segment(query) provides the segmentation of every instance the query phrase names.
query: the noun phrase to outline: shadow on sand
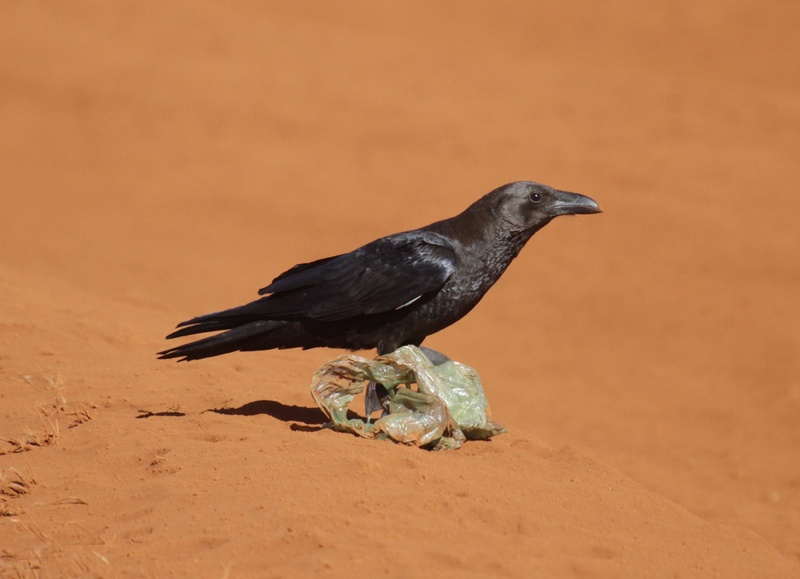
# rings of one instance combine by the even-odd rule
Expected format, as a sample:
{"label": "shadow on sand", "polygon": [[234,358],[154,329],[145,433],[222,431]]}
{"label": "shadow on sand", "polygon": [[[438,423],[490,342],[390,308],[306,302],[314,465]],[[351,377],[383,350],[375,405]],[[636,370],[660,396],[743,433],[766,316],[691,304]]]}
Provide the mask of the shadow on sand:
{"label": "shadow on sand", "polygon": [[328,420],[323,412],[318,408],[287,405],[277,401],[271,400],[260,400],[247,403],[237,408],[225,408],[211,409],[206,411],[227,415],[252,416],[266,414],[285,422],[297,422],[309,425],[322,425]]}

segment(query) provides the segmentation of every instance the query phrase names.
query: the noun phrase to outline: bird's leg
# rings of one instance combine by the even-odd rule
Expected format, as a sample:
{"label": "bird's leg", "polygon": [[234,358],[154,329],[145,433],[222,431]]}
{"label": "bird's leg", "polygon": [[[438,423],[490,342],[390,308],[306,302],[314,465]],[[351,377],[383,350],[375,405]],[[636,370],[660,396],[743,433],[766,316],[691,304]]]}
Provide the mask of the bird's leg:
{"label": "bird's leg", "polygon": [[[365,413],[367,425],[370,423],[372,414],[377,411],[382,411],[381,417],[385,416],[389,413],[391,397],[387,389],[381,384],[371,381],[367,385],[365,396]],[[428,359],[435,366],[439,366],[451,360],[449,357],[442,353],[429,348],[420,346],[419,348]]]}
{"label": "bird's leg", "polygon": [[382,410],[381,418],[389,413],[391,397],[387,389],[382,384],[372,381],[367,384],[365,399],[365,412],[367,425],[370,423],[371,417],[374,411]]}
{"label": "bird's leg", "polygon": [[428,359],[434,366],[439,366],[451,360],[448,356],[442,353],[432,349],[426,347],[420,346],[419,348]]}

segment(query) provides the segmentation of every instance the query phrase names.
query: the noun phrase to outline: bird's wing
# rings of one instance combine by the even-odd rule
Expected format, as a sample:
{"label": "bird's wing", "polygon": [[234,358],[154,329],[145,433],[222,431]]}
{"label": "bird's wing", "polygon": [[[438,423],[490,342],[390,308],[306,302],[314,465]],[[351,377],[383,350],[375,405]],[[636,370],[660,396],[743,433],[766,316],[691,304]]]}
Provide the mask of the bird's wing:
{"label": "bird's wing", "polygon": [[456,253],[449,241],[442,236],[431,232],[416,231],[398,234],[377,240],[350,253],[296,266],[279,276],[268,286],[259,291],[260,295],[271,294],[258,302],[262,314],[284,318],[303,317],[324,321],[340,320],[356,316],[386,312],[408,306],[424,295],[441,287],[454,272],[456,264]]}

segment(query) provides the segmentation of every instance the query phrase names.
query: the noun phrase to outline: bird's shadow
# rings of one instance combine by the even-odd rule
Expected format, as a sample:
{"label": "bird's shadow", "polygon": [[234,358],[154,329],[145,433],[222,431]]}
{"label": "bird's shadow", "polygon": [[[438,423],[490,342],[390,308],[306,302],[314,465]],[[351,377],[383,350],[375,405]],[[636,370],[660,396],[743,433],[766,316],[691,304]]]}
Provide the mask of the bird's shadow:
{"label": "bird's shadow", "polygon": [[139,414],[135,417],[138,419],[145,419],[153,417],[181,417],[185,416],[185,413],[177,411],[170,411],[154,412],[142,410],[138,410]]}
{"label": "bird's shadow", "polygon": [[206,411],[224,415],[251,416],[266,414],[284,422],[300,423],[305,425],[322,427],[328,421],[326,416],[319,408],[288,405],[272,400],[259,400],[247,403],[237,408],[222,408],[210,409]]}
{"label": "bird's shadow", "polygon": [[[329,420],[320,408],[289,405],[273,400],[257,400],[234,408],[228,407],[207,409],[202,413],[209,412],[231,416],[247,416],[268,415],[281,421],[290,423],[290,429],[296,431],[312,432],[324,429]],[[181,412],[174,411],[160,412],[152,412],[140,410],[137,418],[166,417],[175,417],[186,416]],[[362,418],[353,412],[348,412],[348,418]]]}

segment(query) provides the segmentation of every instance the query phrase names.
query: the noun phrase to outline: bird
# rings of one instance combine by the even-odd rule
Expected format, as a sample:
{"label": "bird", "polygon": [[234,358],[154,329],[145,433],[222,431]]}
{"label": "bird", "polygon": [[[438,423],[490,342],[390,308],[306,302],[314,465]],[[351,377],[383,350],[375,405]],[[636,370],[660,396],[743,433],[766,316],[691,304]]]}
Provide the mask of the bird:
{"label": "bird", "polygon": [[[495,188],[457,215],[414,230],[387,235],[352,251],[291,267],[258,292],[262,297],[244,305],[195,317],[178,324],[167,340],[211,332],[219,333],[157,352],[160,359],[196,360],[237,351],[328,347],[354,351],[376,349],[379,356],[390,353],[407,344],[420,347],[425,338],[453,324],[470,312],[501,276],[533,235],[558,216],[602,213],[598,203],[586,195],[559,190],[533,181],[517,181]],[[368,390],[367,411],[374,408],[374,388]],[[424,349],[432,359],[448,360],[432,350]]]}

